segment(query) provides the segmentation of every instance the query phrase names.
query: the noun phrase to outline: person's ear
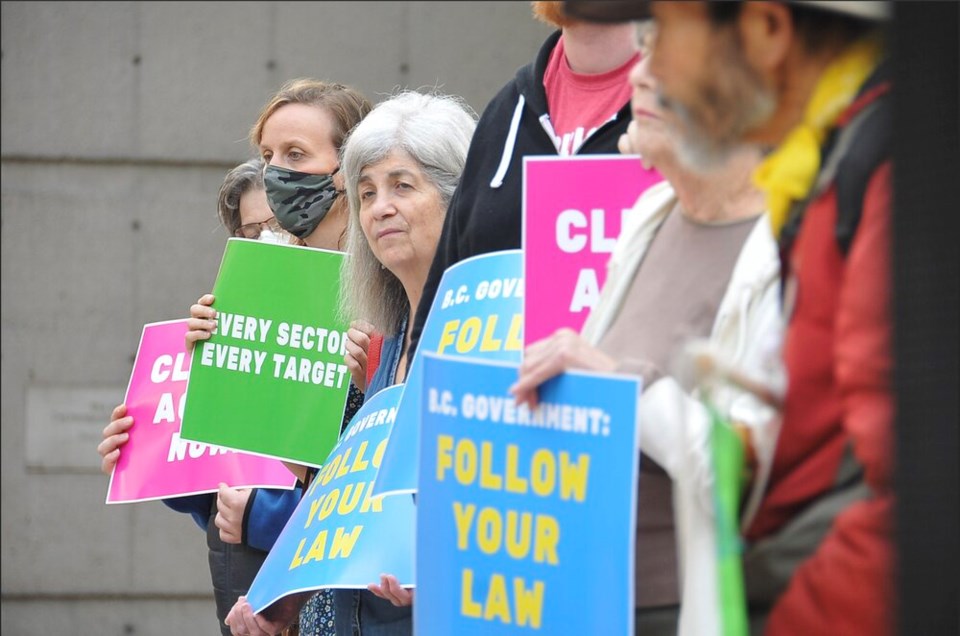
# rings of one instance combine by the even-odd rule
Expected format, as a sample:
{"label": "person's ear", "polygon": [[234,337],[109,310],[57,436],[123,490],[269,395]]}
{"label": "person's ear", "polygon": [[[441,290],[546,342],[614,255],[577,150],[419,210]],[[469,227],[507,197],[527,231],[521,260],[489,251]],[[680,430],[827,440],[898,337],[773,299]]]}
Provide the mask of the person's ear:
{"label": "person's ear", "polygon": [[783,2],[744,2],[737,20],[737,34],[742,52],[747,63],[762,75],[768,76],[774,73],[783,65],[796,41],[796,36],[791,11]]}

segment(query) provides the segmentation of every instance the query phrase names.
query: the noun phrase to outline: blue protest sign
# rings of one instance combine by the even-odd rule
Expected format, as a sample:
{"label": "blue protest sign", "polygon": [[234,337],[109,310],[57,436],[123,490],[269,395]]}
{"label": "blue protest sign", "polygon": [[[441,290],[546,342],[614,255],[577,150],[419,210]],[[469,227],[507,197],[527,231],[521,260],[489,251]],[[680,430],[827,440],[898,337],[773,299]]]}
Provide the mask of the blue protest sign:
{"label": "blue protest sign", "polygon": [[336,447],[332,450],[272,548],[251,586],[247,598],[255,612],[259,612],[279,599],[295,592],[325,588],[364,588],[371,583],[378,583],[381,573],[394,574],[402,585],[412,585],[415,508],[412,497],[373,498],[372,493],[373,479],[382,458],[402,387],[398,385],[377,393],[357,412]]}
{"label": "blue protest sign", "polygon": [[464,360],[424,355],[421,445],[417,502],[416,597],[414,619],[418,636],[540,633],[545,634],[633,634],[634,554],[638,462],[636,412],[639,378],[568,372],[540,386],[537,409],[517,405],[507,390],[518,376],[514,364]]}
{"label": "blue protest sign", "polygon": [[383,460],[375,481],[374,495],[382,495],[415,492],[419,443],[422,354],[430,352],[451,356],[520,362],[523,345],[523,298],[524,292],[522,250],[509,250],[490,253],[464,260],[448,268],[441,280],[421,335],[400,402],[397,416]]}

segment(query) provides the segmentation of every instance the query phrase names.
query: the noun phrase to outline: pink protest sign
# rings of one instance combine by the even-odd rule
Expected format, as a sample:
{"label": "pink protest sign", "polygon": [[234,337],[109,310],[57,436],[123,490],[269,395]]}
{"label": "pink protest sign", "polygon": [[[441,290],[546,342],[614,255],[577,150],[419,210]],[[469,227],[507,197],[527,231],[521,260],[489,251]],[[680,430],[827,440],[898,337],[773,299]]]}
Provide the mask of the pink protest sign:
{"label": "pink protest sign", "polygon": [[524,161],[523,234],[525,287],[524,308],[524,345],[538,341],[565,327],[579,331],[597,301],[606,276],[606,265],[620,232],[623,219],[644,191],[663,179],[655,170],[644,168],[637,155],[585,155],[564,157],[526,157]]}
{"label": "pink protest sign", "polygon": [[183,344],[188,325],[186,319],[145,324],[143,329],[136,358],[125,397],[127,414],[135,418],[129,439],[121,448],[120,458],[111,476],[106,503],[127,503],[218,491],[220,482],[236,487],[294,488],[296,479],[280,461],[195,442],[181,441],[179,435],[183,403],[191,359]]}

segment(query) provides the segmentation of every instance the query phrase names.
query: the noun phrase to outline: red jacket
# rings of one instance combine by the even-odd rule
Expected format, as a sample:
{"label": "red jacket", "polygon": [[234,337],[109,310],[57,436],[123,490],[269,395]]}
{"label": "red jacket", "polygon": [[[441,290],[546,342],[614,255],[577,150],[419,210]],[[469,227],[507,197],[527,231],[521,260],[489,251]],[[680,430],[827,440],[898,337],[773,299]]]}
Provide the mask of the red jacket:
{"label": "red jacket", "polygon": [[[765,499],[747,534],[752,541],[775,532],[789,519],[833,486],[845,447],[850,444],[874,496],[841,510],[816,552],[797,569],[785,593],[772,608],[767,627],[767,634],[884,634],[893,631],[892,462],[893,431],[891,287],[891,166],[888,160],[872,173],[865,192],[861,217],[848,252],[844,254],[835,237],[838,211],[836,185],[829,186],[808,206],[788,259],[792,279],[786,287],[796,290],[783,348],[789,383],[783,413],[783,422]],[[841,125],[854,117],[878,95],[870,94],[856,101],[841,120]]]}

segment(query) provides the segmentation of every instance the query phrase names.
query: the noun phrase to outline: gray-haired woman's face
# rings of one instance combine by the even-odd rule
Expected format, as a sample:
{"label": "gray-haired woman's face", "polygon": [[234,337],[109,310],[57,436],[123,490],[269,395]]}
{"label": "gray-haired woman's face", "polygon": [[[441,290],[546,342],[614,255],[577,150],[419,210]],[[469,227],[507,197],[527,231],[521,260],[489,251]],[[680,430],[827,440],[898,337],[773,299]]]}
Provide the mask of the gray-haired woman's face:
{"label": "gray-haired woman's face", "polygon": [[362,230],[375,257],[406,285],[422,285],[426,279],[440,236],[446,209],[439,191],[413,158],[401,151],[394,151],[379,162],[363,167],[357,183],[357,195],[360,202],[359,218]]}
{"label": "gray-haired woman's face", "polygon": [[241,226],[252,224],[259,222],[266,222],[273,218],[273,213],[269,206],[264,190],[261,188],[254,188],[250,187],[241,195],[239,203],[239,214]]}

